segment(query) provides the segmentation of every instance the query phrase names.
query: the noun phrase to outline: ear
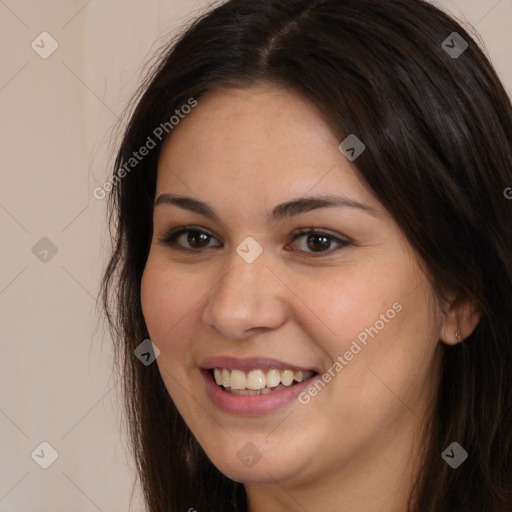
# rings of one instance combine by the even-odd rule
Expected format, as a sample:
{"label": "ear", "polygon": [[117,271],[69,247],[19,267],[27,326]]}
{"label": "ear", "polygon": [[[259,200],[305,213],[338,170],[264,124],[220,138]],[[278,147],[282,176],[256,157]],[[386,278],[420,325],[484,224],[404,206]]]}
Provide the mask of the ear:
{"label": "ear", "polygon": [[456,299],[449,303],[445,313],[440,334],[440,340],[449,345],[455,345],[463,341],[472,334],[478,323],[481,317],[481,313],[478,307],[472,301],[461,299]]}

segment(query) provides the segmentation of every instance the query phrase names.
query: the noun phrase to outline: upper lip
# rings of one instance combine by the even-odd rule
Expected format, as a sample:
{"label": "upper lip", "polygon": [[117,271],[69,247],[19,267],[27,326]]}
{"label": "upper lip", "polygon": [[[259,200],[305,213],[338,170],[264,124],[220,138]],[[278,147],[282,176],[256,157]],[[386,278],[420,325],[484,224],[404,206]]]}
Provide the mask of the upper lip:
{"label": "upper lip", "polygon": [[258,369],[266,370],[273,368],[281,370],[310,371],[317,373],[313,368],[300,366],[290,363],[277,360],[272,358],[264,357],[252,357],[240,358],[224,355],[206,358],[200,365],[203,369],[209,370],[215,368],[235,369],[247,372]]}

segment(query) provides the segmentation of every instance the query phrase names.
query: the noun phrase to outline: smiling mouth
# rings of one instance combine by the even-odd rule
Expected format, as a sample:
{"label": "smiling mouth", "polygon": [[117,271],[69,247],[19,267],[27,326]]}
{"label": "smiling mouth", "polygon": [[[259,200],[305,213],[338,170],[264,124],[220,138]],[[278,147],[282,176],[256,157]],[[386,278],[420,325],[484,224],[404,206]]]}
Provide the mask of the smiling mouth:
{"label": "smiling mouth", "polygon": [[246,372],[237,369],[215,368],[211,370],[211,375],[218,386],[228,393],[242,395],[262,395],[289,388],[297,384],[313,377],[316,373],[312,371],[295,371],[290,369],[280,370],[273,367],[266,371],[257,369]]}

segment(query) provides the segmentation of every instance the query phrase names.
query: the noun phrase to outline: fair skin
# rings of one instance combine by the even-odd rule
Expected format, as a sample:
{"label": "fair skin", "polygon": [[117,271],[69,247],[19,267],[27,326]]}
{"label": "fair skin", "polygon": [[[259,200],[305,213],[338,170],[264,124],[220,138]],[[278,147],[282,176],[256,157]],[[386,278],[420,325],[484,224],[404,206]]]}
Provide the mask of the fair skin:
{"label": "fair skin", "polygon": [[[248,88],[227,88],[201,97],[196,108],[181,121],[163,147],[159,161],[156,198],[163,194],[186,196],[208,204],[217,214],[218,219],[162,201],[154,207],[154,235],[141,285],[142,307],[150,337],[161,353],[156,361],[164,382],[181,415],[213,463],[227,476],[246,485],[250,511],[395,512],[404,511],[424,446],[422,439],[437,388],[443,343],[454,343],[457,328],[463,340],[474,328],[479,316],[467,307],[441,308],[410,244],[377,199],[358,179],[354,165],[338,150],[339,141],[311,103],[293,91],[262,84]],[[286,365],[316,371],[310,382],[316,382],[367,328],[378,325],[377,331],[358,352],[306,405],[295,398],[271,410],[249,415],[221,409],[209,394],[201,368],[206,360],[220,356],[239,358],[272,358]],[[272,222],[266,217],[276,205],[295,199],[336,193],[366,207],[322,207]],[[263,252],[250,264],[235,249],[249,236],[259,243]],[[190,226],[201,233],[179,235],[172,246],[161,241],[173,227]],[[255,464],[244,464],[238,453],[248,443],[260,457]],[[295,230],[315,226],[323,235],[301,235],[293,241]],[[394,318],[375,324],[395,304]],[[341,246],[333,237],[351,242]]]}

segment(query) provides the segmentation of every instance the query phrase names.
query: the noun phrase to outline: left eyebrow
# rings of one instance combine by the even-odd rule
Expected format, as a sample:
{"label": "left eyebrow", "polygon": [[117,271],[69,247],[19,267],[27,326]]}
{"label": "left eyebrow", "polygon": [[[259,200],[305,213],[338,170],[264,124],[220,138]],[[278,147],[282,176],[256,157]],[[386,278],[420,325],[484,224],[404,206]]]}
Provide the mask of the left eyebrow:
{"label": "left eyebrow", "polygon": [[[343,196],[325,195],[320,195],[293,199],[275,206],[267,217],[269,223],[279,221],[291,217],[300,215],[316,209],[329,207],[348,208],[357,209],[374,216],[378,217],[379,213],[373,208],[365,204]],[[191,197],[174,195],[166,193],[161,193],[154,203],[155,207],[162,204],[168,204],[176,206],[182,209],[190,210],[212,219],[220,220],[219,216],[213,207],[204,202]]]}
{"label": "left eyebrow", "polygon": [[378,216],[378,212],[373,208],[368,205],[362,203],[343,196],[325,195],[321,195],[294,199],[276,206],[272,211],[268,218],[270,222],[279,221],[289,217],[300,215],[316,209],[329,207],[348,208],[357,209],[374,216]]}

